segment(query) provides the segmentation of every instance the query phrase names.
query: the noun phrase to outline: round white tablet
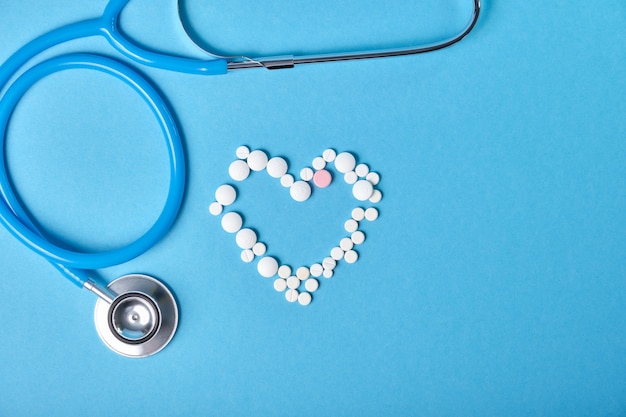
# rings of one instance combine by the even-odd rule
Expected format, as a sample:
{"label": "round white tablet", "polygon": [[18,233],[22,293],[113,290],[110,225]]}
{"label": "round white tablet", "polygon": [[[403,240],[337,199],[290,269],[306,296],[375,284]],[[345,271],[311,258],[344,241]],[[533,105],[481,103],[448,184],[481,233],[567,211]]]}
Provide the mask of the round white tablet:
{"label": "round white tablet", "polygon": [[361,231],[354,231],[356,232],[352,233],[351,238],[352,242],[356,245],[358,245],[362,244],[365,240],[365,234]]}
{"label": "round white tablet", "polygon": [[348,251],[352,249],[354,245],[354,242],[349,238],[343,238],[342,240],[341,238],[340,245],[341,249],[345,251]]}
{"label": "round white tablet", "polygon": [[306,292],[301,292],[298,297],[298,301],[301,305],[305,306],[310,304],[312,300],[312,297],[310,293]]}
{"label": "round white tablet", "polygon": [[337,155],[334,161],[335,166],[337,170],[341,173],[346,173],[350,171],[354,170],[356,163],[355,157],[350,153],[344,152]]}
{"label": "round white tablet", "polygon": [[249,175],[250,169],[248,165],[245,161],[241,160],[236,160],[230,164],[228,171],[231,178],[236,181],[242,181],[246,179]]}
{"label": "round white tablet", "polygon": [[264,277],[269,278],[277,274],[278,268],[278,264],[277,260],[272,257],[264,257],[260,259],[257,265],[257,269],[260,275]]}
{"label": "round white tablet", "polygon": [[302,266],[304,267],[299,267],[296,272],[296,274],[297,278],[303,281],[304,280],[308,279],[310,275],[310,271],[309,268]]}
{"label": "round white tablet", "polygon": [[256,242],[252,248],[253,251],[256,256],[263,256],[266,252],[267,248],[265,244],[261,242]]}
{"label": "round white tablet", "polygon": [[241,229],[243,221],[240,215],[236,212],[229,212],[224,214],[221,221],[222,228],[229,233],[235,233]]}
{"label": "round white tablet", "polygon": [[300,178],[304,181],[310,181],[312,180],[314,175],[314,171],[310,168],[308,167],[304,167],[300,172]]}
{"label": "round white tablet", "polygon": [[273,157],[268,161],[267,166],[267,171],[270,176],[274,178],[280,178],[285,175],[288,169],[288,164],[283,158],[279,157]]}
{"label": "round white tablet", "polygon": [[290,276],[292,271],[291,269],[292,268],[287,265],[282,265],[278,270],[278,276],[282,278],[286,278]]}
{"label": "round white tablet", "polygon": [[331,149],[326,149],[322,154],[322,156],[325,162],[332,162],[334,161],[336,157],[336,153],[335,150]]}
{"label": "round white tablet", "polygon": [[298,300],[298,298],[299,294],[297,290],[294,289],[290,289],[285,292],[285,297],[288,302],[294,302]]}
{"label": "round white tablet", "polygon": [[209,209],[210,214],[217,216],[221,214],[223,210],[223,206],[217,202],[214,202],[210,204]]}
{"label": "round white tablet", "polygon": [[247,159],[247,162],[251,170],[256,171],[260,171],[264,169],[267,165],[268,161],[268,157],[266,153],[260,150],[255,150],[250,153]]}
{"label": "round white tablet", "polygon": [[353,171],[350,171],[344,174],[344,181],[348,184],[354,184],[357,182],[358,178],[357,174]]}
{"label": "round white tablet", "polygon": [[296,181],[290,188],[290,194],[293,199],[298,202],[302,202],[307,200],[311,194],[311,187],[307,182],[303,181]]}
{"label": "round white tablet", "polygon": [[365,215],[365,211],[363,208],[359,207],[356,207],[358,208],[353,209],[351,214],[353,219],[356,221],[360,221],[364,219]]}
{"label": "round white tablet", "polygon": [[380,190],[377,190],[375,189],[372,194],[372,195],[369,199],[370,202],[375,204],[381,201],[382,198],[382,194]]}
{"label": "round white tablet", "polygon": [[285,174],[280,178],[280,182],[283,187],[291,187],[294,183],[294,177],[290,174]]}
{"label": "round white tablet", "polygon": [[380,177],[378,173],[374,172],[369,172],[366,176],[366,180],[367,180],[375,186],[376,184],[377,186],[380,181]]}
{"label": "round white tablet", "polygon": [[328,278],[326,279],[332,278],[333,274],[334,274],[333,270],[329,269],[325,269],[323,274],[324,278]]}
{"label": "round white tablet", "polygon": [[240,159],[246,159],[250,153],[250,149],[247,146],[243,145],[241,146],[239,146],[236,150],[236,156]]}
{"label": "round white tablet", "polygon": [[319,287],[319,283],[316,279],[312,278],[309,279],[304,282],[305,286],[305,289],[310,292],[315,292]]}
{"label": "round white tablet", "polygon": [[369,207],[365,212],[365,218],[369,221],[373,221],[377,219],[379,215],[379,213],[377,209],[373,207]]}
{"label": "round white tablet", "polygon": [[344,258],[347,263],[351,264],[355,263],[358,259],[358,254],[357,252],[353,250],[350,250],[346,252]]}
{"label": "round white tablet", "polygon": [[256,233],[252,230],[247,228],[245,228],[238,231],[236,235],[236,243],[240,248],[245,249],[251,249],[255,245],[257,241],[257,237]]}
{"label": "round white tablet", "polygon": [[310,271],[311,276],[316,277],[318,277],[322,275],[324,267],[320,264],[318,263],[316,263],[312,265],[311,264]]}
{"label": "round white tablet", "polygon": [[325,257],[322,263],[324,270],[331,270],[335,268],[337,263],[335,259],[331,257]]}
{"label": "round white tablet", "polygon": [[324,169],[326,165],[326,161],[322,158],[324,157],[317,157],[313,159],[312,164],[313,168],[316,170],[320,170]]}
{"label": "round white tablet", "polygon": [[287,284],[285,279],[279,278],[274,281],[274,289],[279,292],[285,291],[287,288]]}
{"label": "round white tablet", "polygon": [[372,195],[373,191],[374,191],[373,186],[369,181],[365,180],[358,180],[353,186],[352,192],[355,198],[360,201],[365,201],[369,199]]}
{"label": "round white tablet", "polygon": [[237,194],[235,188],[227,184],[223,184],[216,189],[215,195],[216,201],[223,206],[227,206],[232,204],[236,200]]}
{"label": "round white tablet", "polygon": [[241,256],[242,261],[248,263],[252,262],[254,259],[254,254],[251,249],[246,249],[242,251]]}
{"label": "round white tablet", "polygon": [[355,171],[358,176],[358,177],[363,178],[367,176],[369,172],[369,168],[366,164],[360,163],[362,164],[357,165],[355,169]]}
{"label": "round white tablet", "polygon": [[342,259],[344,255],[344,251],[339,247],[335,247],[331,250],[330,255],[331,253],[331,258],[337,261],[338,261]]}
{"label": "round white tablet", "polygon": [[345,222],[344,227],[347,232],[351,233],[355,232],[358,228],[358,223],[357,221],[353,219],[350,219]]}
{"label": "round white tablet", "polygon": [[286,279],[287,286],[288,288],[293,289],[298,289],[301,283],[301,281],[295,276],[291,276]]}

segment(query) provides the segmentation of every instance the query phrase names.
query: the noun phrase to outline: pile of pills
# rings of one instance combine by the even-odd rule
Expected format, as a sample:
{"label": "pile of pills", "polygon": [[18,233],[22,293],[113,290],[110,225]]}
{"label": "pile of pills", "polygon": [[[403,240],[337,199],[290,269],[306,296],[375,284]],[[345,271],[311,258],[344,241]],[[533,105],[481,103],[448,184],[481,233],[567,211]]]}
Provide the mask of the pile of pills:
{"label": "pile of pills", "polygon": [[[344,228],[348,235],[340,240],[339,245],[331,249],[328,256],[321,261],[310,266],[301,266],[294,271],[289,265],[280,265],[276,258],[266,255],[268,245],[259,241],[256,232],[249,228],[244,228],[242,216],[234,211],[222,212],[237,200],[237,190],[231,185],[225,184],[218,187],[215,193],[215,201],[209,205],[209,212],[216,217],[222,215],[221,222],[222,228],[228,233],[235,234],[235,242],[241,250],[241,260],[247,263],[253,262],[258,256],[257,271],[264,278],[274,278],[274,290],[284,293],[288,302],[298,301],[301,305],[308,305],[312,300],[312,295],[319,287],[319,277],[331,278],[338,263],[342,260],[349,264],[355,263],[359,256],[355,248],[365,242],[365,234],[358,228],[363,220],[373,221],[378,218],[378,210],[374,207],[357,207],[352,210],[351,216],[344,224]],[[337,153],[332,149],[325,150],[322,155],[314,158],[311,165],[300,170],[298,179],[288,172],[289,168],[286,159],[279,157],[270,157],[262,150],[251,150],[246,146],[239,146],[236,151],[237,159],[231,163],[228,170],[232,180],[240,182],[248,178],[251,171],[265,171],[273,178],[279,179],[281,185],[289,190],[290,195],[296,202],[303,202],[309,199],[315,187],[326,188],[332,183],[333,176],[329,170],[331,162],[347,184],[351,185],[354,198],[360,202],[369,202],[375,204],[381,201],[382,193],[377,187],[380,181],[380,176],[363,163],[358,164],[354,155],[348,152]]]}

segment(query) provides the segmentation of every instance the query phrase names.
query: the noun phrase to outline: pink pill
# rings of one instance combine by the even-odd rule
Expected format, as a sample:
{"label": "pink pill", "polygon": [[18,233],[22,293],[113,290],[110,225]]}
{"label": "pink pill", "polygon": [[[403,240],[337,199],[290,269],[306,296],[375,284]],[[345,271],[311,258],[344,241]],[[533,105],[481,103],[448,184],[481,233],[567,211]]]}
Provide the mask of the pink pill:
{"label": "pink pill", "polygon": [[332,181],[332,177],[329,171],[323,169],[315,172],[313,177],[313,181],[316,186],[320,188],[324,188],[328,187],[331,183]]}

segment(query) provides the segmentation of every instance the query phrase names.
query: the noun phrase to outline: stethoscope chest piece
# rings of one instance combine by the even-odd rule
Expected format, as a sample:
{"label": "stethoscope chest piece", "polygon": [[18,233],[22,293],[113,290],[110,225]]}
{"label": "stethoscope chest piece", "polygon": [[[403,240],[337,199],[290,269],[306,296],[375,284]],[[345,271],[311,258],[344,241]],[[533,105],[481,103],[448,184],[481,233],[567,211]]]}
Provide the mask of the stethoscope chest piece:
{"label": "stethoscope chest piece", "polygon": [[119,278],[110,283],[107,288],[116,295],[110,304],[100,297],[96,303],[94,316],[96,329],[103,342],[114,351],[124,356],[136,358],[149,356],[158,352],[166,346],[172,338],[176,330],[178,322],[178,310],[176,302],[172,294],[163,283],[147,275],[131,274]]}

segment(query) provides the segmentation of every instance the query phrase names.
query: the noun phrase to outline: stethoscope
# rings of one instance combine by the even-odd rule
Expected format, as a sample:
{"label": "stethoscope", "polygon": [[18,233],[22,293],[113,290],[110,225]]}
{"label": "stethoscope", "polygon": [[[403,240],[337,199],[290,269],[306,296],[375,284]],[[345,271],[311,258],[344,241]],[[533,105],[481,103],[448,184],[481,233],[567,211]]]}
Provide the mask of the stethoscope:
{"label": "stethoscope", "polygon": [[[104,287],[95,281],[91,271],[124,263],[139,256],[155,245],[170,229],[178,214],[184,194],[186,171],[183,149],[179,131],[170,111],[160,95],[145,78],[122,62],[96,54],[73,53],[48,59],[34,66],[15,78],[0,100],[0,143],[3,153],[7,126],[13,110],[27,90],[44,77],[57,72],[72,69],[90,69],[114,76],[135,90],[150,108],[160,127],[166,142],[169,157],[170,181],[167,199],[157,220],[142,236],[126,246],[104,252],[88,253],[67,249],[48,240],[32,221],[16,195],[9,180],[4,153],[0,159],[0,220],[9,232],[30,249],[42,256],[78,287],[85,288],[98,296],[94,315],[97,332],[106,345],[119,354],[130,357],[143,357],[151,355],[163,349],[173,337],[178,324],[178,305],[172,293],[160,280],[141,274],[124,275]],[[473,0],[474,6],[469,23],[459,34],[445,41],[425,46],[363,52],[273,58],[223,57],[204,50],[211,58],[204,60],[165,55],[140,48],[125,37],[119,28],[120,13],[130,0],[110,0],[101,17],[72,24],[52,31],[33,40],[14,53],[0,68],[0,89],[5,89],[8,83],[29,60],[53,46],[75,39],[93,36],[102,36],[120,53],[139,64],[184,73],[203,75],[225,74],[229,71],[248,68],[280,69],[303,64],[412,55],[443,49],[458,42],[471,32],[479,18],[480,0]],[[188,36],[193,41],[183,18],[179,19]],[[179,3],[178,15],[182,16]]]}

